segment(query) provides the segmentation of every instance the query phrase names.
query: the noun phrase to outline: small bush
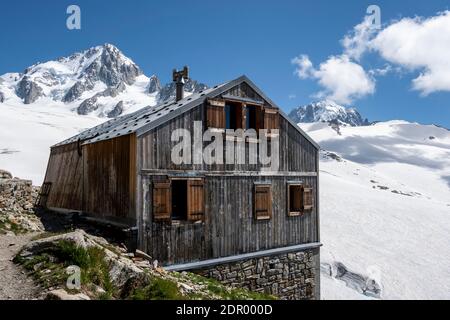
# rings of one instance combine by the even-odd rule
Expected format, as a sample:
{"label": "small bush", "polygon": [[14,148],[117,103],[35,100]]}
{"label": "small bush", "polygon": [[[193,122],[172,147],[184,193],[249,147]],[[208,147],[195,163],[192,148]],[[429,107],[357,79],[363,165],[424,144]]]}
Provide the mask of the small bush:
{"label": "small bush", "polygon": [[138,300],[181,300],[186,299],[180,292],[176,283],[170,280],[153,277],[150,284],[144,288],[136,289],[134,293],[131,297],[131,299]]}

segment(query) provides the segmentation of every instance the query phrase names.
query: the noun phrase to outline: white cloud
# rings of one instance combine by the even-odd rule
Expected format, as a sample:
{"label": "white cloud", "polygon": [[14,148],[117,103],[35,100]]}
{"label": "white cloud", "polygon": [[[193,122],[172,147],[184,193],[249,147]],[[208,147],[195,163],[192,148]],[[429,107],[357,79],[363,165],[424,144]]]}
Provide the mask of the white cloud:
{"label": "white cloud", "polygon": [[359,61],[364,53],[369,49],[369,45],[370,41],[374,36],[377,33],[378,29],[373,23],[373,18],[367,15],[362,22],[354,27],[352,31],[347,34],[341,41],[341,45],[343,46],[344,50],[344,54],[353,59]]}
{"label": "white cloud", "polygon": [[380,32],[370,43],[370,47],[374,50],[380,53],[381,56],[388,61],[399,65],[411,71],[418,70],[421,74],[413,80],[413,89],[418,90],[424,95],[439,91],[450,91],[450,12],[446,11],[433,17],[427,18],[405,18],[393,23]]}
{"label": "white cloud", "polygon": [[308,56],[306,55],[299,55],[301,56],[293,58],[291,61],[292,64],[296,65],[296,67],[295,74],[301,79],[306,79],[311,77],[314,70],[313,65]]}
{"label": "white cloud", "polygon": [[302,55],[292,60],[292,63],[296,65],[295,73],[299,78],[304,79],[309,78],[317,80],[320,86],[325,89],[316,94],[316,97],[330,99],[342,104],[349,104],[355,99],[360,98],[375,92],[375,82],[358,63],[352,62],[346,54],[339,56],[331,56],[324,62],[319,65],[318,69],[315,69],[308,56]]}

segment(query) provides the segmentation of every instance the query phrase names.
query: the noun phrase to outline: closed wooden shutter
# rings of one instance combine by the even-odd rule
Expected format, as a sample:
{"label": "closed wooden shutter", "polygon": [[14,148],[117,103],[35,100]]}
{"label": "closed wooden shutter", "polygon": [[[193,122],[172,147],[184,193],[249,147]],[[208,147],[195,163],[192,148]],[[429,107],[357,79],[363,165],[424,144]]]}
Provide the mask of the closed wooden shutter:
{"label": "closed wooden shutter", "polygon": [[264,111],[264,129],[269,129],[267,130],[275,129],[279,129],[279,114],[277,109],[272,109],[266,108]]}
{"label": "closed wooden shutter", "polygon": [[313,188],[308,187],[304,187],[303,190],[303,211],[310,211],[312,210],[314,205],[313,200]]}
{"label": "closed wooden shutter", "polygon": [[170,221],[171,215],[171,186],[170,182],[154,182],[153,189],[153,219],[156,221]]}
{"label": "closed wooden shutter", "polygon": [[266,220],[271,219],[272,215],[272,204],[271,185],[255,185],[254,192],[254,211],[255,219],[260,220]]}
{"label": "closed wooden shutter", "polygon": [[206,108],[207,108],[206,116],[207,120],[207,127],[210,128],[225,128],[226,124],[225,106],[225,102],[221,100],[208,100]]}
{"label": "closed wooden shutter", "polygon": [[188,180],[187,183],[188,194],[187,213],[187,221],[204,221],[204,180]]}

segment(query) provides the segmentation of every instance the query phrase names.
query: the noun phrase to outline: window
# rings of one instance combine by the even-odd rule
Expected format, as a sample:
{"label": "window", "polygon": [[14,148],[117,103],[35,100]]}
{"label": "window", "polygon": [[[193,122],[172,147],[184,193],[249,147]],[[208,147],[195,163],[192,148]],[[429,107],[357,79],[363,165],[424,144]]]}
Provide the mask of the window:
{"label": "window", "polygon": [[194,222],[204,220],[204,184],[202,179],[171,179],[170,181],[160,182],[155,182],[153,189],[153,213],[154,221],[189,221]]}
{"label": "window", "polygon": [[307,212],[311,211],[313,208],[313,189],[309,187],[305,187],[301,184],[291,183],[293,184],[288,184],[288,216],[298,216],[302,215]]}
{"label": "window", "polygon": [[262,117],[263,114],[260,106],[252,105],[247,105],[246,108],[246,129],[251,129],[258,130],[263,128]]}
{"label": "window", "polygon": [[239,103],[227,102],[225,106],[226,130],[227,129],[232,129],[234,130],[243,128],[243,109],[241,103]]}
{"label": "window", "polygon": [[256,184],[254,187],[254,215],[256,220],[270,220],[272,217],[272,201],[271,186],[264,184]]}
{"label": "window", "polygon": [[188,205],[187,200],[188,202],[187,193],[187,180],[172,180],[172,203],[171,216],[172,220],[187,220],[187,211]]}
{"label": "window", "polygon": [[288,212],[289,216],[298,216],[302,214],[302,185],[291,184],[289,185],[288,186]]}

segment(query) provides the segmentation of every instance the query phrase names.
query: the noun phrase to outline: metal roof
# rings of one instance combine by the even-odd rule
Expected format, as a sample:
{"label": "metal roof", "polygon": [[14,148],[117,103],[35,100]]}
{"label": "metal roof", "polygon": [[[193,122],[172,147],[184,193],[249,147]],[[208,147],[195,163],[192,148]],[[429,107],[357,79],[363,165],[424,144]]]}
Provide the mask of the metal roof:
{"label": "metal roof", "polygon": [[150,107],[145,107],[137,111],[108,121],[78,134],[53,146],[56,147],[80,141],[84,144],[88,144],[110,139],[130,134],[135,133],[139,136],[184,113],[201,104],[208,98],[212,98],[217,96],[239,84],[245,82],[266,101],[273,106],[278,108],[281,115],[285,118],[298,130],[318,149],[321,148],[302,130],[275,104],[258,88],[245,76],[242,76],[236,79],[214,87],[193,94],[184,98],[178,102],[172,101]]}

